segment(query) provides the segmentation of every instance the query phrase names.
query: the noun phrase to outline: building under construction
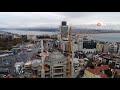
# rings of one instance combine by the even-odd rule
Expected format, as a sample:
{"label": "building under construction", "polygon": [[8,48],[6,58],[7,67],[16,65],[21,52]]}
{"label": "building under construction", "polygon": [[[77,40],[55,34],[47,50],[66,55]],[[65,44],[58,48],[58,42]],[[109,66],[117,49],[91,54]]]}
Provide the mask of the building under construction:
{"label": "building under construction", "polygon": [[[79,73],[80,69],[79,58],[74,58],[74,43],[72,39],[72,35],[69,29],[72,29],[67,26],[66,22],[62,22],[62,24],[60,30],[61,35],[60,40],[53,40],[48,38],[42,39],[38,39],[34,41],[37,42],[40,44],[41,48],[40,47],[41,51],[37,54],[41,57],[38,59],[30,60],[25,63],[24,64],[23,66],[24,72],[22,73],[24,78],[76,78]],[[68,54],[66,55],[65,56],[65,51]],[[51,50],[51,52],[48,51]]]}

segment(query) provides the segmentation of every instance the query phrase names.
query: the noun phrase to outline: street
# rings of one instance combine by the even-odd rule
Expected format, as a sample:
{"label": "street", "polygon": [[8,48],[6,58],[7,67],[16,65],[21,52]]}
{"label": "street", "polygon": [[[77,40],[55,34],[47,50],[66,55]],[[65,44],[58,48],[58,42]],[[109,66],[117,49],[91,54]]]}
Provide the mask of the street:
{"label": "street", "polygon": [[22,47],[21,51],[16,54],[6,57],[6,60],[8,60],[12,63],[11,64],[10,66],[6,66],[6,68],[9,68],[10,72],[11,73],[9,74],[14,76],[15,74],[14,70],[14,66],[16,62],[22,62],[23,60],[24,63],[31,59],[33,55],[39,51],[40,47],[41,46],[37,46],[35,43],[31,48],[33,50],[29,52],[26,50],[22,48],[26,48],[25,47],[25,45]]}

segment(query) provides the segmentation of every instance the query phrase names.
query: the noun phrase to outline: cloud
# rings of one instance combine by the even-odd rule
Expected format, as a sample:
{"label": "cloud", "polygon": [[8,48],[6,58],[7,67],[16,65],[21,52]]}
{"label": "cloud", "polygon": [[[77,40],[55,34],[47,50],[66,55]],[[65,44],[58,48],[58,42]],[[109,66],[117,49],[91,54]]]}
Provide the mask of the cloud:
{"label": "cloud", "polygon": [[5,24],[9,27],[18,27],[23,26],[21,27],[26,26],[35,26],[42,25],[45,24],[43,25],[47,24],[45,25],[57,24],[55,23],[60,24],[61,20],[64,20],[62,19],[66,17],[65,16],[59,15],[55,13],[47,12],[6,12],[4,13],[0,13],[0,24],[4,23]]}
{"label": "cloud", "polygon": [[31,27],[48,26],[53,26],[60,25],[61,23],[61,21],[65,20],[69,23],[68,24],[76,25],[85,24],[96,24],[97,22],[101,22],[105,24],[120,24],[120,12],[0,12],[0,27],[12,27],[10,28],[15,27]]}

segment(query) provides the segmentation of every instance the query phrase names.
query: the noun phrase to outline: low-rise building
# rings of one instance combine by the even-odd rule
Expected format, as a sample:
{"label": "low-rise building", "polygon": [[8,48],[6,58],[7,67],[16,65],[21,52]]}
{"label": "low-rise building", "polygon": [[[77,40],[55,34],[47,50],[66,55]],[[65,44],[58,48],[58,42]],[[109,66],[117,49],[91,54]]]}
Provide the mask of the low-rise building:
{"label": "low-rise building", "polygon": [[27,35],[27,40],[32,40],[33,41],[37,40],[36,35]]}
{"label": "low-rise building", "polygon": [[99,41],[96,45],[96,51],[97,53],[101,53],[103,50],[103,44],[100,44]]}
{"label": "low-rise building", "polygon": [[104,69],[105,70],[109,69],[109,66],[107,65],[102,65],[104,66],[97,67],[93,69],[91,68],[87,68],[85,71],[83,78],[110,78],[104,73]]}

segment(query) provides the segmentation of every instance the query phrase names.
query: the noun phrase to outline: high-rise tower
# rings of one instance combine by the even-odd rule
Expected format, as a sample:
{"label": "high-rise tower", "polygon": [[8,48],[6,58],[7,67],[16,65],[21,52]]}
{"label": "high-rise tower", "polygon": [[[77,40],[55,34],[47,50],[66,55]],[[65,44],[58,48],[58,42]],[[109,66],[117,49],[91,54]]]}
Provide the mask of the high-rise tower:
{"label": "high-rise tower", "polygon": [[60,28],[61,41],[62,40],[66,38],[68,38],[68,33],[69,31],[68,26],[66,21],[62,21]]}

